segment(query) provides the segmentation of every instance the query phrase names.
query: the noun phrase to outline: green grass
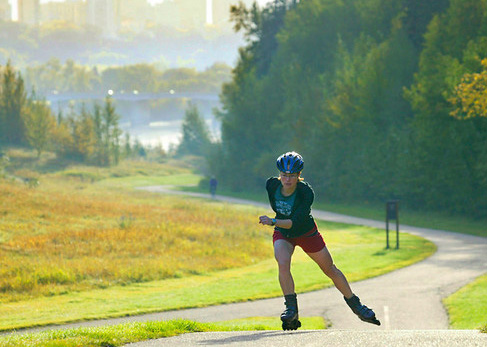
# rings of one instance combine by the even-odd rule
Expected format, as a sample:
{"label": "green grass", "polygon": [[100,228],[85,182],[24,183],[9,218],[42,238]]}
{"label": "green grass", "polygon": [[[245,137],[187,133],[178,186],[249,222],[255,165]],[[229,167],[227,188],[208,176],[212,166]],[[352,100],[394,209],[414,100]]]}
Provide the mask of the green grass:
{"label": "green grass", "polygon": [[455,329],[481,329],[485,334],[487,331],[487,273],[486,275],[481,276],[471,283],[462,288],[444,300],[444,303],[448,311],[451,327]]}
{"label": "green grass", "polygon": [[[419,227],[456,232],[484,237],[487,237],[487,219],[479,220],[461,216],[437,212],[429,212],[415,211],[404,209],[400,205],[399,216],[399,220],[401,224]],[[319,202],[314,204],[314,208],[353,216],[378,220],[385,220],[385,204],[382,206],[370,204],[360,205],[353,205],[322,203]]]}
{"label": "green grass", "polygon": [[[400,203],[399,218],[401,224],[419,227],[449,231],[487,237],[487,219],[477,219],[437,212],[426,212],[403,209]],[[385,202],[383,205],[370,203],[360,204],[349,204],[325,202],[322,197],[317,196],[313,206],[314,209],[323,210],[346,215],[376,220],[385,220]],[[229,196],[261,202],[268,202],[264,187],[261,193],[251,192],[253,191],[236,192],[223,188],[218,190],[217,194]],[[178,187],[177,189],[184,191],[191,191],[207,193],[208,189],[197,186],[192,187]]]}
{"label": "green grass", "polygon": [[[281,330],[279,318],[255,317],[245,319],[222,322],[208,323],[202,323],[186,320],[157,321],[138,323],[128,323],[110,326],[61,330],[51,330],[38,333],[33,333],[18,335],[0,336],[0,347],[74,347],[119,346],[140,341],[169,337],[192,332],[232,331]],[[327,328],[324,320],[320,317],[302,317],[301,320],[303,325],[302,329],[314,330]]]}
{"label": "green grass", "polygon": [[173,185],[177,186],[190,185],[196,185],[201,180],[201,176],[196,174],[190,173],[180,173],[182,174],[177,174],[165,176],[147,176],[141,175],[117,178],[112,178],[106,179],[97,183],[102,186],[109,187],[117,187],[130,188],[147,186],[164,185]]}
{"label": "green grass", "polygon": [[[269,232],[267,250],[269,258],[254,265],[204,274],[119,286],[113,286],[103,289],[75,292],[7,303],[0,306],[0,330],[6,330],[43,325],[56,324],[84,320],[97,319],[212,305],[281,296],[281,292],[277,279],[277,270],[272,255],[271,235]],[[384,250],[384,232],[371,228],[332,223],[319,222],[319,226],[337,265],[346,275],[350,281],[356,281],[383,274],[416,262],[432,254],[435,250],[435,245],[421,238],[406,234],[401,235],[401,250]],[[297,293],[329,287],[333,284],[299,248],[293,258],[293,272],[296,282]]]}
{"label": "green grass", "polygon": [[[0,249],[8,256],[20,249],[25,249],[17,256],[37,260],[36,249],[58,251],[57,244],[77,245],[70,256],[75,256],[78,250],[84,251],[87,246],[78,247],[80,243],[64,230],[64,225],[91,233],[88,239],[98,253],[85,259],[99,259],[99,265],[92,270],[102,270],[100,266],[128,259],[124,266],[115,266],[126,274],[129,268],[141,269],[134,260],[144,260],[143,265],[153,260],[145,259],[146,250],[138,251],[136,259],[128,251],[158,232],[162,238],[145,247],[159,257],[156,262],[166,267],[175,258],[167,252],[181,249],[182,261],[199,263],[201,258],[190,251],[204,252],[209,260],[224,251],[241,261],[237,264],[227,260],[223,264],[227,270],[206,273],[204,270],[175,272],[170,278],[131,281],[107,282],[98,287],[67,287],[62,291],[53,290],[52,295],[39,294],[36,286],[31,297],[3,301],[0,307],[0,330],[131,315],[281,296],[281,292],[277,279],[277,268],[273,259],[271,229],[257,224],[257,209],[235,205],[222,204],[203,199],[181,201],[177,198],[142,192],[134,192],[133,187],[143,185],[173,185],[194,184],[200,179],[184,163],[175,165],[140,162],[124,162],[116,168],[101,168],[67,165],[57,169],[50,157],[43,162],[33,162],[29,155],[20,154],[21,164],[12,156],[13,176],[40,178],[40,187],[5,190],[12,201],[4,206],[11,221],[8,228],[19,231],[19,235],[24,238],[16,240],[9,234],[11,248]],[[435,251],[435,246],[426,240],[406,234],[401,235],[401,250],[384,250],[384,232],[377,229],[333,223],[318,222],[336,264],[352,282],[386,273],[424,259]],[[293,271],[298,293],[332,286],[331,282],[300,249],[293,258]],[[171,217],[177,219],[169,230],[179,227],[184,229],[178,233],[182,247],[171,247],[158,253],[159,244],[166,245],[168,239],[157,228],[165,225]],[[220,240],[214,250],[193,246],[195,238],[205,232],[208,240],[214,240],[217,225],[223,230],[221,235],[233,235],[229,246]],[[231,233],[235,233],[253,241],[254,253],[239,255],[229,247],[249,248],[238,245],[245,242]],[[121,243],[134,243],[127,251],[130,256],[123,259],[100,258],[105,255],[119,256]],[[44,211],[51,201],[54,193],[57,210]],[[214,218],[218,211],[225,214],[220,226]],[[55,226],[60,228],[54,239],[49,236]],[[123,216],[133,217],[126,225],[120,221]],[[52,267],[59,262],[55,257],[50,257]],[[114,271],[102,271],[101,275],[113,275]],[[20,200],[27,206],[15,207]],[[64,202],[64,197],[69,197],[70,203]],[[31,243],[21,243],[25,239]]]}

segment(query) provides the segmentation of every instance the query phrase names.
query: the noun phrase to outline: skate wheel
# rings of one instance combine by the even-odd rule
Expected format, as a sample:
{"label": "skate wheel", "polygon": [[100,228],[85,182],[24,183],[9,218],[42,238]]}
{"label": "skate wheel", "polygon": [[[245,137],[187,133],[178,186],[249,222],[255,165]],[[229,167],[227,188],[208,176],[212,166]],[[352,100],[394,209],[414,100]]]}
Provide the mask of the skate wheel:
{"label": "skate wheel", "polygon": [[298,320],[293,320],[295,321],[287,322],[283,322],[282,325],[282,329],[286,331],[287,330],[297,330],[300,326],[301,328],[301,322]]}

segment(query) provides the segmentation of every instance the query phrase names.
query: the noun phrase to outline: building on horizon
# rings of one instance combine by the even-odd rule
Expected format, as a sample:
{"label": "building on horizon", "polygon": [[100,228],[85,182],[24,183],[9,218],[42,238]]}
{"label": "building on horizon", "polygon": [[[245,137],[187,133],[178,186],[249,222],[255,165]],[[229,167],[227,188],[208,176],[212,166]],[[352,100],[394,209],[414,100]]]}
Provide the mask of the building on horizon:
{"label": "building on horizon", "polygon": [[207,20],[207,5],[206,0],[173,0],[174,4],[175,3],[180,15],[180,29],[186,30],[190,30],[203,28],[206,24]]}
{"label": "building on horizon", "polygon": [[0,20],[7,21],[11,21],[12,19],[12,9],[10,3],[9,5],[9,0],[0,0]]}
{"label": "building on horizon", "polygon": [[66,0],[63,2],[50,2],[41,4],[40,15],[40,22],[43,23],[51,21],[64,21],[72,23],[77,26],[81,27],[85,26],[87,22],[87,18],[86,3],[84,0]]}
{"label": "building on horizon", "polygon": [[100,29],[104,37],[109,38],[116,38],[120,23],[120,6],[121,0],[86,0],[86,20],[87,24],[96,27]]}
{"label": "building on horizon", "polygon": [[165,1],[155,5],[150,15],[150,20],[155,24],[159,26],[175,28],[181,28],[181,14],[177,5],[175,1]]}
{"label": "building on horizon", "polygon": [[154,9],[148,2],[147,0],[122,0],[120,4],[120,29],[135,32],[141,32],[146,29],[150,22],[153,22],[153,17],[152,13]]}
{"label": "building on horizon", "polygon": [[17,0],[18,20],[19,22],[24,23],[30,25],[39,25],[40,21],[40,0]]}

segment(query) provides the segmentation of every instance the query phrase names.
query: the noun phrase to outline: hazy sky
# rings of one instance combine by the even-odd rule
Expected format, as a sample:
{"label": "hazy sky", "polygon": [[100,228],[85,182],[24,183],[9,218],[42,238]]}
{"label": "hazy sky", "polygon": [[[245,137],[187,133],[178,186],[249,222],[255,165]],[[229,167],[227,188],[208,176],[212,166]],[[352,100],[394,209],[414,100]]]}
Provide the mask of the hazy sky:
{"label": "hazy sky", "polygon": [[[40,0],[41,3],[52,2],[61,2],[65,0]],[[257,0],[258,3],[262,5],[262,4],[266,4],[268,2],[273,0]],[[164,0],[148,0],[149,3],[156,3],[161,2]],[[12,3],[13,2],[17,2],[14,0],[8,0]]]}
{"label": "hazy sky", "polygon": [[[9,0],[9,1],[12,5],[13,18],[16,19],[17,17],[17,0]],[[54,2],[61,2],[65,0],[40,0],[41,3]],[[273,0],[257,0],[257,2],[261,5],[263,5]],[[164,0],[148,0],[149,3],[156,3],[161,2]]]}

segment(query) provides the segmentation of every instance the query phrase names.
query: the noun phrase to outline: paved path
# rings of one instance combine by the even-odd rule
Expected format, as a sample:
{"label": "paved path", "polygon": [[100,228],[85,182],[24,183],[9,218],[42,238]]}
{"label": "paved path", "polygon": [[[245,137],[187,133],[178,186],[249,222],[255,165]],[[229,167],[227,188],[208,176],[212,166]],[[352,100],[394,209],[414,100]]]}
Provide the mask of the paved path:
{"label": "paved path", "polygon": [[[382,323],[381,327],[363,323],[351,313],[337,289],[331,288],[298,295],[299,299],[300,313],[307,316],[323,316],[332,322],[332,329],[370,329],[374,330],[393,329],[448,329],[449,325],[447,314],[442,304],[443,299],[479,276],[487,272],[487,238],[456,233],[401,225],[399,230],[423,237],[435,243],[439,249],[434,255],[414,265],[377,277],[352,284],[352,289],[366,305],[373,308]],[[257,315],[268,316],[278,316],[283,308],[282,297],[252,302],[240,303],[214,307],[162,313],[156,316],[163,318],[184,318],[207,321],[240,318]],[[313,214],[317,219],[384,228],[386,223],[366,219],[351,217],[323,211],[313,210]],[[240,199],[217,196],[217,199],[231,202],[252,204],[269,209],[268,205]],[[165,187],[143,187],[147,191],[181,194],[187,193],[172,191]],[[209,197],[205,194],[191,193],[193,197]]]}
{"label": "paved path", "polygon": [[[429,229],[401,225],[399,230],[426,238],[437,245],[438,251],[432,256],[418,263],[375,278],[353,283],[352,288],[365,304],[374,309],[382,323],[380,327],[362,322],[352,313],[337,290],[331,288],[298,295],[300,313],[304,316],[323,316],[333,324],[327,331],[268,332],[250,332],[187,334],[177,337],[136,344],[142,346],[234,345],[243,346],[317,346],[322,344],[349,346],[359,345],[374,346],[487,346],[487,334],[480,334],[476,331],[449,331],[448,316],[442,304],[443,299],[477,277],[487,272],[487,238]],[[142,321],[181,318],[207,322],[257,316],[279,316],[283,308],[283,298],[270,299],[203,308],[175,311],[66,325],[70,327],[115,324],[130,321]],[[383,228],[385,223],[366,219],[351,217],[323,211],[313,210],[313,215],[318,219]],[[147,191],[186,195],[208,198],[207,194],[174,191],[161,186],[139,188]],[[233,203],[253,204],[264,209],[270,209],[267,204],[216,195],[216,199]]]}
{"label": "paved path", "polygon": [[[487,238],[436,230],[401,225],[399,230],[426,238],[437,245],[438,251],[431,257],[411,266],[377,277],[352,284],[352,289],[368,306],[373,308],[382,323],[381,327],[363,323],[354,316],[344,302],[339,292],[334,287],[299,295],[300,314],[308,316],[323,316],[333,324],[327,333],[317,332],[310,335],[292,335],[303,345],[302,337],[306,336],[310,337],[308,346],[318,345],[322,337],[328,342],[336,338],[345,345],[354,345],[355,343],[346,339],[351,330],[360,331],[363,338],[370,339],[374,335],[378,342],[383,338],[392,344],[371,343],[371,345],[408,345],[420,345],[414,342],[415,336],[422,336],[424,345],[453,346],[457,340],[457,345],[470,346],[486,344],[486,334],[478,335],[475,331],[435,333],[434,331],[448,329],[449,325],[447,314],[441,300],[487,271]],[[271,299],[198,309],[162,313],[146,318],[159,319],[185,318],[201,321],[213,321],[240,318],[259,315],[264,316],[278,316],[282,310],[283,304],[281,298]],[[199,344],[219,344],[237,341],[248,346],[260,345],[264,341],[275,335],[290,334],[281,332],[270,333],[220,334],[220,338],[210,334],[191,334],[193,338],[200,336]],[[323,211],[313,210],[313,215],[318,219],[383,228],[385,223],[366,219],[351,217]],[[252,204],[269,209],[268,205],[239,199],[217,196],[216,199],[230,202]],[[183,194],[187,193],[173,191],[160,187],[143,187],[144,190],[163,193]],[[383,330],[409,330],[400,334],[386,334]],[[182,336],[170,341],[183,342],[189,336]],[[205,194],[190,193],[196,197],[209,197]],[[371,330],[381,333],[373,335],[363,332]],[[165,340],[164,345],[171,345],[169,340]],[[343,333],[341,329],[347,329],[348,333]],[[446,338],[450,343],[442,343]],[[264,345],[275,345],[270,342]],[[420,331],[431,330],[430,333]]]}
{"label": "paved path", "polygon": [[453,347],[457,346],[482,347],[487,346],[487,334],[482,334],[477,331],[465,330],[428,330],[374,331],[329,330],[311,331],[299,330],[294,332],[270,331],[228,332],[200,333],[184,334],[176,337],[161,339],[126,345],[128,347],[156,347],[160,346],[177,347],[199,346],[272,347],[319,347],[328,346],[393,347],[401,346],[422,347]]}

